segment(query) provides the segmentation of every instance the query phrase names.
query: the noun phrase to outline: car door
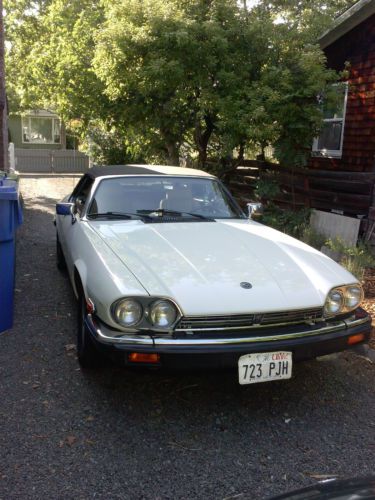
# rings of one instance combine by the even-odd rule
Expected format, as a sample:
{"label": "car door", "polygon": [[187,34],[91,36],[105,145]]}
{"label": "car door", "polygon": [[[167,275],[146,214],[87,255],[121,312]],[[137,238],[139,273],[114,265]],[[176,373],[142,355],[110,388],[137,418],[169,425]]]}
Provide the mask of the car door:
{"label": "car door", "polygon": [[88,176],[84,176],[79,182],[71,195],[67,201],[68,201],[74,204],[72,215],[60,216],[59,227],[59,237],[69,272],[71,274],[73,270],[74,256],[77,251],[77,246],[80,239],[79,235],[82,230],[82,224],[81,217],[85,207],[86,203],[89,198],[91,190],[94,180]]}

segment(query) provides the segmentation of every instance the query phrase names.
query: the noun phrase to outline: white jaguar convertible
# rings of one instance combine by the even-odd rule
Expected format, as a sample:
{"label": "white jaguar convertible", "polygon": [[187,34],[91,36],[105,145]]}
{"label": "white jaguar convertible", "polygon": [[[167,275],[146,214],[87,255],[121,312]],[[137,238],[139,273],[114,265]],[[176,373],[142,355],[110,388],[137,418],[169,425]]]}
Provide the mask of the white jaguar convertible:
{"label": "white jaguar convertible", "polygon": [[364,295],[356,278],[329,258],[299,241],[248,218],[218,179],[202,171],[175,167],[129,165],[92,168],[82,177],[71,195],[56,205],[57,261],[59,268],[66,268],[79,303],[77,334],[78,361],[85,368],[96,367],[106,355],[130,366],[181,368],[237,367],[240,384],[245,384],[290,378],[294,362],[340,351],[368,340],[372,319],[359,306]]}

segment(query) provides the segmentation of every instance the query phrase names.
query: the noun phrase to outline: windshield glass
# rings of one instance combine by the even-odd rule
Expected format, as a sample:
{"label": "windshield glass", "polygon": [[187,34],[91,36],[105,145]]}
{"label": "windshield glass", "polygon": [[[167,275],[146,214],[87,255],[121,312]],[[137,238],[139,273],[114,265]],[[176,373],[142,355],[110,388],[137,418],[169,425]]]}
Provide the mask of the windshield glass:
{"label": "windshield glass", "polygon": [[128,176],[104,179],[100,182],[95,192],[88,211],[88,216],[96,214],[117,213],[137,214],[142,213],[151,213],[159,210],[158,217],[163,216],[163,212],[174,211],[183,217],[194,214],[209,218],[221,219],[232,218],[244,218],[243,214],[238,206],[228,194],[220,182],[214,179],[207,178],[156,176],[144,176],[132,177]]}

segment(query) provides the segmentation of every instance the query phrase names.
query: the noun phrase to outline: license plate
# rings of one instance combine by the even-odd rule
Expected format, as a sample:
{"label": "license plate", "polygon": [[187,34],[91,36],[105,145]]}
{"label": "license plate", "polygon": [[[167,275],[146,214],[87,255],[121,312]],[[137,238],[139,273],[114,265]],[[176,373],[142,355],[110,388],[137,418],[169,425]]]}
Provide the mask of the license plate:
{"label": "license plate", "polygon": [[241,385],[287,379],[291,378],[292,372],[292,353],[290,352],[281,351],[279,352],[255,353],[244,355],[239,358],[238,364],[239,382]]}

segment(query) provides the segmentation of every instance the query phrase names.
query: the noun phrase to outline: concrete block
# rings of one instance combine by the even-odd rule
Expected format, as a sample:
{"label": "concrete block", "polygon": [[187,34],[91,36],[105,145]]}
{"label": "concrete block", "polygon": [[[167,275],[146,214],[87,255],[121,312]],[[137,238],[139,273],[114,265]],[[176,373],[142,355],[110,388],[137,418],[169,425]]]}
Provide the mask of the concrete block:
{"label": "concrete block", "polygon": [[313,210],[310,221],[312,228],[317,232],[322,234],[328,238],[340,238],[347,246],[355,246],[358,239],[359,230],[361,221],[358,219],[332,213],[317,210]]}

